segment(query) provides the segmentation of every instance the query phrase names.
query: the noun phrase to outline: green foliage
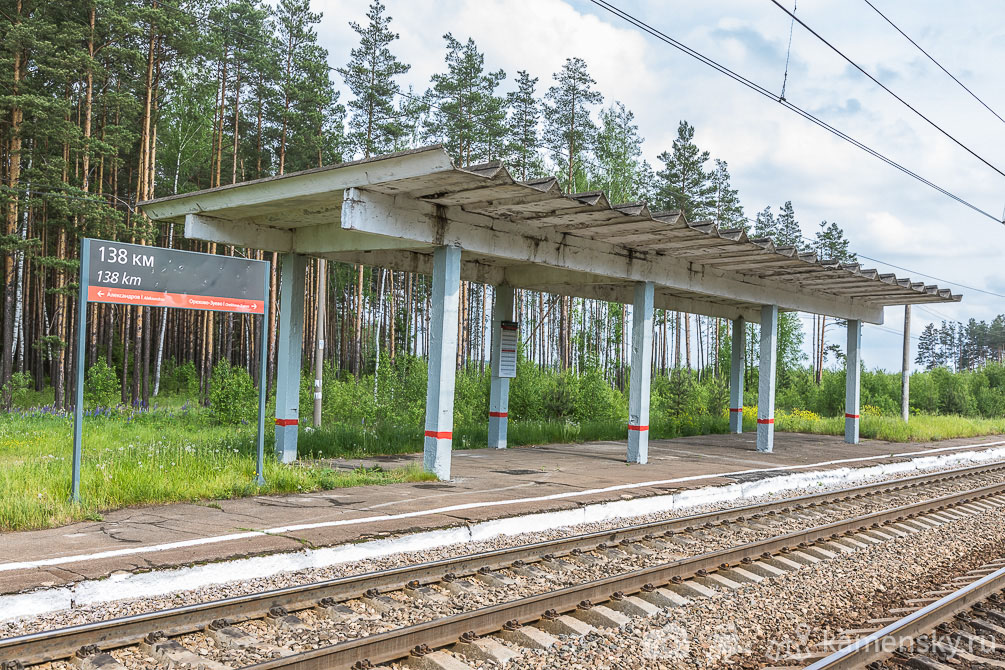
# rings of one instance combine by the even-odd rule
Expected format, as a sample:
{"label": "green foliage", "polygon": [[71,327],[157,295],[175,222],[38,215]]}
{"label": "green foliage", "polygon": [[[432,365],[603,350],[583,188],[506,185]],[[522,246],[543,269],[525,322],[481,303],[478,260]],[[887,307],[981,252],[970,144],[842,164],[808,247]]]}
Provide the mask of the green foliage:
{"label": "green foliage", "polygon": [[258,406],[256,390],[248,372],[241,367],[229,365],[226,361],[221,361],[213,369],[210,381],[209,401],[210,413],[221,424],[245,424],[252,423],[256,420]]}
{"label": "green foliage", "polygon": [[713,205],[714,187],[710,175],[704,167],[710,158],[710,153],[699,149],[694,142],[694,127],[682,120],[679,124],[677,138],[673,143],[672,150],[662,152],[658,157],[665,165],[657,174],[659,179],[657,197],[660,207],[681,211],[690,222],[705,219],[712,213]]}
{"label": "green foliage", "polygon": [[351,50],[349,63],[344,67],[338,69],[354,97],[348,104],[351,114],[349,122],[349,138],[354,149],[364,156],[371,156],[392,151],[406,130],[393,108],[393,98],[401,90],[394,77],[407,73],[411,67],[399,61],[390,50],[389,45],[398,38],[398,34],[390,30],[391,17],[384,14],[385,6],[380,2],[375,0],[370,6],[366,16],[368,23],[364,26],[350,21],[350,26],[359,36],[359,45]]}
{"label": "green foliage", "polygon": [[486,71],[483,54],[470,37],[466,43],[459,42],[450,32],[444,35],[447,44],[446,72],[432,75],[432,85],[425,96],[431,108],[427,122],[429,139],[442,142],[451,156],[460,164],[473,164],[499,156],[502,152],[507,132],[504,124],[506,99],[494,93],[505,76],[504,70]]}
{"label": "green foliage", "polygon": [[0,406],[2,406],[5,412],[9,412],[14,406],[23,406],[24,400],[27,396],[31,387],[31,378],[29,374],[22,372],[12,374],[9,380],[0,387]]}
{"label": "green foliage", "polygon": [[178,366],[173,359],[163,361],[161,377],[161,389],[162,393],[179,395],[189,399],[197,397],[199,389],[198,375],[194,363],[190,361]]}
{"label": "green foliage", "polygon": [[119,379],[114,369],[108,365],[103,358],[99,358],[97,362],[88,369],[84,388],[84,397],[85,405],[89,407],[108,407],[116,405],[120,399],[120,386]]}
{"label": "green foliage", "polygon": [[594,146],[595,164],[591,176],[591,187],[605,191],[611,203],[633,202],[644,198],[647,184],[650,180],[651,167],[642,159],[642,139],[633,112],[620,102],[615,102],[611,107],[602,111],[600,115],[601,124]]}
{"label": "green foliage", "polygon": [[591,107],[602,103],[604,97],[592,87],[597,83],[588,72],[587,63],[580,58],[567,58],[561,70],[553,75],[555,85],[551,86],[546,94],[544,139],[558,168],[566,178],[564,187],[569,193],[581,190],[576,187],[577,176],[585,175],[587,171],[587,152],[594,143],[597,129],[590,116]]}

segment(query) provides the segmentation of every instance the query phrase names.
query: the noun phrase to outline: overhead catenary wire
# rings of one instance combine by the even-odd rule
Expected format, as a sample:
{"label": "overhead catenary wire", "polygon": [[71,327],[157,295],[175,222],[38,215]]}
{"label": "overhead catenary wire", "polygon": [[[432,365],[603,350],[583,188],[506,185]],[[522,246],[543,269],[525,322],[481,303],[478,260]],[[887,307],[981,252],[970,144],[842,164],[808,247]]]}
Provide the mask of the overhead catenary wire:
{"label": "overhead catenary wire", "polygon": [[922,47],[887,16],[881,11],[869,0],[862,0],[885,21],[924,55],[943,72],[1000,121],[1005,123],[1005,119],[978,96],[968,87],[947,69],[926,50]]}
{"label": "overhead catenary wire", "polygon": [[781,99],[768,89],[689,47],[605,0],[590,0],[590,2],[633,25],[640,30],[666,43],[750,89],[774,101],[811,122],[855,146],[863,151],[942,194],[997,223],[1005,223],[995,215],[931,181],[819,118],[787,100]]}
{"label": "overhead catenary wire", "polygon": [[797,22],[806,30],[828,47],[854,68],[939,132],[970,154],[1003,177],[1005,177],[1005,172],[977,153],[953,135],[932,120],[879,80],[808,25],[777,0],[768,0],[771,2]]}

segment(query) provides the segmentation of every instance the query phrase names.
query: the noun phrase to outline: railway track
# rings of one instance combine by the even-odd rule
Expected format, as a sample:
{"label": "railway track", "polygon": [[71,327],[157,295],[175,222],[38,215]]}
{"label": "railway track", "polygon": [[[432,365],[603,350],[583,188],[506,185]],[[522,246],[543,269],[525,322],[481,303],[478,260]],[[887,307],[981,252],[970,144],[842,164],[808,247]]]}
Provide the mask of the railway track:
{"label": "railway track", "polygon": [[[1005,486],[1000,481],[1005,465],[991,465],[913,477],[843,490],[564,538],[317,583],[0,640],[0,657],[6,670],[73,658],[76,667],[117,669],[125,666],[108,651],[133,646],[165,667],[222,668],[359,668],[403,658],[437,668],[439,648],[460,643],[468,656],[504,654],[506,649],[486,635],[497,635],[523,645],[545,644],[551,632],[583,632],[590,624],[617,625],[628,616],[678,604],[716,588],[729,588],[833,555],[1000,505]],[[323,636],[312,637],[315,648],[303,652],[292,645],[271,645],[272,659],[255,663],[262,655],[233,653],[219,662],[193,652],[178,641],[188,635],[203,635],[215,649],[250,650],[263,643],[242,624],[262,626],[267,630],[280,630],[294,636],[322,622],[333,629],[337,644],[326,644]],[[574,574],[573,585],[451,614],[472,593],[487,589],[509,594],[520,581],[546,583],[563,574]],[[763,539],[673,559],[690,549],[702,548],[734,530],[763,535]],[[392,630],[359,630],[350,637],[343,624],[360,621],[362,613],[370,623],[399,620]],[[437,618],[416,623],[401,615],[411,603],[439,610]],[[806,526],[793,532],[773,534],[773,530],[792,524]],[[939,496],[939,492],[966,485],[966,490]],[[607,572],[601,579],[586,578]],[[877,508],[861,515],[862,508]]]}
{"label": "railway track", "polygon": [[871,632],[845,640],[840,649],[808,666],[805,670],[849,670],[855,668],[868,668],[875,670],[909,667],[924,670],[948,670],[952,668],[1005,668],[1005,599],[1001,596],[1005,588],[1005,559],[999,559],[954,580],[952,589],[932,592],[911,601],[917,606],[909,614]]}

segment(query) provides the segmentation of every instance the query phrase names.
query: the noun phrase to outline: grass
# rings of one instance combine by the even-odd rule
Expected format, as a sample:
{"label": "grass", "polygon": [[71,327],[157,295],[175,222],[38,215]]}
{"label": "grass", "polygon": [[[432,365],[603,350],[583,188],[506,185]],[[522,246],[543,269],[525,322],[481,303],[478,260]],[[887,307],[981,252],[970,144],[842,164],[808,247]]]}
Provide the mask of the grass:
{"label": "grass", "polygon": [[[870,439],[876,439],[894,442],[921,442],[1005,434],[1005,418],[992,419],[972,418],[952,415],[946,416],[920,414],[911,416],[906,424],[898,417],[875,415],[864,415],[860,422],[860,437]],[[782,431],[834,435],[844,435],[844,417],[825,418],[804,416],[809,412],[786,413],[779,412],[776,416],[776,430]],[[744,422],[745,430],[756,430],[756,422],[748,420],[745,412]]]}
{"label": "grass", "polygon": [[[0,416],[0,531],[53,527],[84,519],[99,520],[104,511],[135,505],[184,501],[219,507],[215,500],[265,493],[277,494],[434,479],[416,466],[387,470],[380,468],[334,469],[322,459],[367,457],[420,452],[424,443],[421,428],[411,428],[384,421],[371,426],[339,424],[321,430],[301,431],[299,445],[304,460],[293,468],[266,458],[265,487],[254,486],[255,453],[254,426],[220,425],[202,408],[171,400],[149,411],[134,411],[127,408],[91,412],[85,419],[83,432],[82,505],[67,502],[71,473],[72,417],[46,408],[17,411]],[[1005,418],[982,419],[953,416],[915,415],[906,425],[896,417],[865,413],[860,426],[861,437],[899,442],[928,441],[1005,433]],[[624,421],[510,421],[508,435],[511,446],[625,439],[626,425]],[[678,419],[655,415],[651,421],[651,437],[657,439],[727,432],[727,417],[705,415]],[[776,412],[777,431],[843,435],[844,417],[826,418],[802,410]],[[487,425],[456,426],[454,448],[478,448],[487,443]],[[756,430],[756,407],[744,410],[745,431]],[[269,430],[265,451],[272,456],[272,436]]]}
{"label": "grass", "polygon": [[82,505],[68,503],[72,452],[72,417],[47,411],[13,412],[0,417],[0,531],[53,527],[84,519],[99,519],[104,511],[133,505],[232,498],[263,493],[293,493],[364,485],[427,480],[434,478],[414,466],[391,470],[370,468],[347,471],[320,465],[287,467],[267,457],[265,467],[266,486],[255,487],[254,427],[215,425],[204,411],[184,408],[137,412],[118,410],[84,419],[81,487]]}

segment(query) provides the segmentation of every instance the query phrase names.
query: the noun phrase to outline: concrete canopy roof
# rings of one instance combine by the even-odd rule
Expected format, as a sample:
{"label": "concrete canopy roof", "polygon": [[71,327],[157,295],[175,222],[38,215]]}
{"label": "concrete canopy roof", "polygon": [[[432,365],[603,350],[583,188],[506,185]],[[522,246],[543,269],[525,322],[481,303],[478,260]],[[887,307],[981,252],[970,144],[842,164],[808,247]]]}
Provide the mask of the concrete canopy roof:
{"label": "concrete canopy roof", "polygon": [[462,247],[462,279],[630,304],[636,281],[655,282],[655,307],[729,318],[757,319],[762,304],[777,304],[779,308],[882,323],[884,306],[960,301],[948,290],[849,264],[818,258],[815,253],[774,245],[770,239],[749,238],[741,229],[725,230],[707,222],[689,223],[680,212],[651,212],[644,203],[611,204],[602,192],[563,194],[554,178],[517,182],[499,161],[458,169],[439,145],[405,152],[143,202],[139,204],[153,220],[183,222],[187,237],[269,251],[292,252],[347,262],[431,274],[433,247],[452,244]]}

